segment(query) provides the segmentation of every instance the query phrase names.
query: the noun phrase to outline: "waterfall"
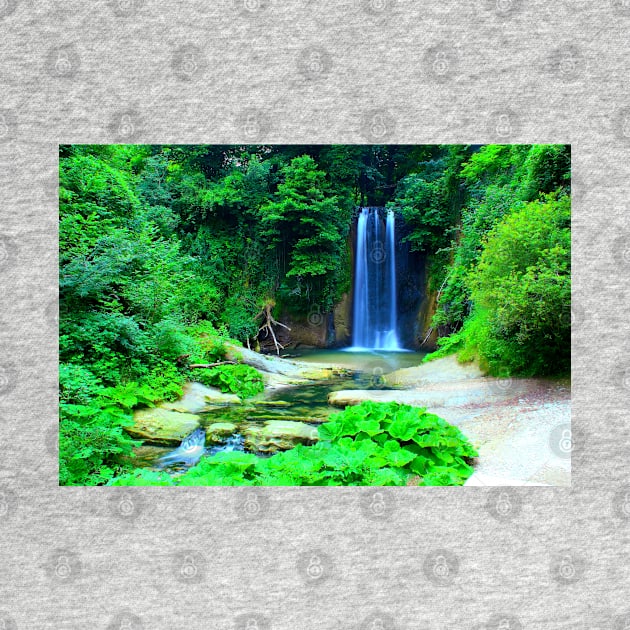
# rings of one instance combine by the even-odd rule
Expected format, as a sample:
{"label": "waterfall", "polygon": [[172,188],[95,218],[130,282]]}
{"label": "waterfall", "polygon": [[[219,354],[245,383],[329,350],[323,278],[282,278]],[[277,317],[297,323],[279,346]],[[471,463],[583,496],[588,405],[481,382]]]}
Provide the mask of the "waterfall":
{"label": "waterfall", "polygon": [[[395,217],[392,210],[387,212],[384,230],[382,213],[380,208],[361,208],[357,224],[357,234],[355,252],[352,346],[351,350],[373,349],[394,351],[402,350],[399,344],[397,328],[396,244],[395,233]],[[383,230],[385,234],[385,243],[382,239]]]}

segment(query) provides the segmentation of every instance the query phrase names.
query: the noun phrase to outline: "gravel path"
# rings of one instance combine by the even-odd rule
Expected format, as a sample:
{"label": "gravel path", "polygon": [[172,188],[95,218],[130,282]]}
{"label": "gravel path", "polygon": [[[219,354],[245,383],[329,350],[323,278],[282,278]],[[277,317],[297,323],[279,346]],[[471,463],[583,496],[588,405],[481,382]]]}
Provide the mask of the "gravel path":
{"label": "gravel path", "polygon": [[388,390],[345,390],[331,394],[329,400],[336,405],[356,404],[362,400],[394,401],[425,407],[461,429],[478,449],[479,455],[474,474],[466,485],[494,486],[499,485],[570,485],[570,443],[571,397],[569,380],[525,379],[501,379],[485,377],[475,365],[460,365],[454,357],[446,357],[417,367],[402,369],[385,376],[386,385],[402,389]]}

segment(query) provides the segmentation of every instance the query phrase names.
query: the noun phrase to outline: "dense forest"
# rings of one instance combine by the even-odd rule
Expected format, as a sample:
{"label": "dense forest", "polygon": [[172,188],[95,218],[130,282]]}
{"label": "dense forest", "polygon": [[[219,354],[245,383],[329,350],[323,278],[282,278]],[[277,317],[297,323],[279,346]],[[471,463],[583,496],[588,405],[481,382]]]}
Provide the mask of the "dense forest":
{"label": "dense forest", "polygon": [[438,337],[436,357],[457,351],[460,361],[476,360],[491,375],[560,375],[570,371],[570,148],[564,145],[324,146],[73,145],[60,147],[60,373],[60,483],[64,485],[102,485],[134,468],[129,457],[135,443],[125,430],[134,409],[179,397],[184,383],[193,379],[238,394],[253,396],[263,388],[259,373],[247,364],[222,365],[211,371],[190,366],[223,361],[228,343],[265,351],[260,323],[277,329],[288,315],[305,319],[314,309],[327,314],[352,287],[352,226],[361,205],[391,208],[406,224],[405,242],[427,262],[427,292],[435,297],[431,325]]}

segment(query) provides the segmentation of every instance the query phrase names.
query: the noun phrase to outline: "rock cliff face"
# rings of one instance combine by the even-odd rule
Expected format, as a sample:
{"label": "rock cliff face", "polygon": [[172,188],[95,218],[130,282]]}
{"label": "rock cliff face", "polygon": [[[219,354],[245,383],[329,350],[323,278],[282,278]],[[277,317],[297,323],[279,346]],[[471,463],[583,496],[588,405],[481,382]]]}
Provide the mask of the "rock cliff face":
{"label": "rock cliff face", "polygon": [[[399,217],[396,222],[396,233],[398,237],[396,264],[398,319],[397,323],[399,339],[403,347],[417,350],[426,336],[436,308],[436,294],[427,294],[428,272],[426,262],[426,255],[416,252],[412,252],[408,243],[403,240],[409,231]],[[305,347],[324,348],[349,346],[352,342],[353,292],[351,287],[349,291],[343,294],[341,299],[328,314],[314,306],[309,313],[301,317],[285,314],[281,321],[291,328],[290,334],[280,329],[278,332],[281,343],[287,342],[287,348]],[[434,330],[422,347],[423,351],[435,349],[437,334]],[[354,244],[356,224],[350,232],[350,248],[349,265],[354,259]]]}

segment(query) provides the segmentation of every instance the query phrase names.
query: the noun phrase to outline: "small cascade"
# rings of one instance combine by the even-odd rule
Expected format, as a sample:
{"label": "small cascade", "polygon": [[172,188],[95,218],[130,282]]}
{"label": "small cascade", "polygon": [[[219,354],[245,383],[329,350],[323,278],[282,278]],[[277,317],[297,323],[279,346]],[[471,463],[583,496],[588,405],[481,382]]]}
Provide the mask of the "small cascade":
{"label": "small cascade", "polygon": [[358,217],[355,253],[353,319],[352,336],[353,346],[348,350],[376,350],[401,351],[397,329],[396,243],[395,232],[395,215],[390,209],[383,218],[384,209],[363,207]]}

